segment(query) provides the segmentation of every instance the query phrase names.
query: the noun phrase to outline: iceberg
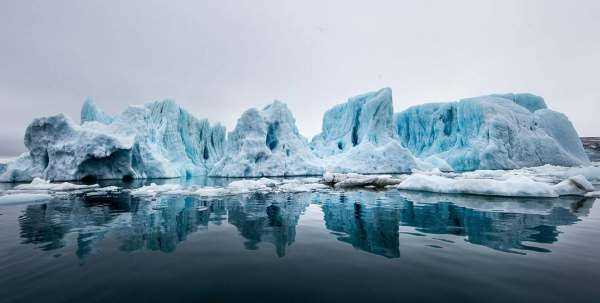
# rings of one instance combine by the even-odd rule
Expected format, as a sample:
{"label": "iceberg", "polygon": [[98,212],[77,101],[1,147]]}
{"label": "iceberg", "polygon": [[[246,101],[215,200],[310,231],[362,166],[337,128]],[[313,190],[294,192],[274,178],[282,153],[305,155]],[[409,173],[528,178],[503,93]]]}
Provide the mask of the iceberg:
{"label": "iceberg", "polygon": [[81,110],[80,119],[82,124],[86,122],[96,121],[103,124],[109,124],[113,122],[114,118],[109,115],[105,113],[100,109],[96,105],[91,98],[87,98],[84,102]]}
{"label": "iceberg", "polygon": [[253,108],[244,112],[237,122],[235,129],[228,134],[226,151],[224,157],[214,165],[210,173],[211,176],[228,177],[257,177],[276,176],[321,175],[323,171],[321,162],[311,151],[307,141],[299,132],[295,124],[295,120],[291,112],[283,102],[275,101],[261,110]]}
{"label": "iceberg", "polygon": [[[129,106],[120,114],[110,115],[101,110],[91,99],[86,99],[81,109],[81,124],[76,123],[63,114],[35,119],[27,129],[24,140],[27,152],[14,159],[0,161],[0,182],[28,182],[38,178],[50,181],[105,179],[168,178],[203,176],[232,177],[319,176],[326,172],[336,173],[385,174],[416,172],[435,173],[473,171],[488,174],[507,174],[504,170],[521,170],[516,175],[535,175],[533,181],[560,180],[582,175],[593,182],[600,182],[600,167],[592,166],[577,133],[566,116],[548,108],[543,98],[530,94],[495,94],[445,103],[433,103],[415,106],[394,115],[391,88],[384,89],[349,98],[347,102],[334,106],[323,115],[322,131],[309,142],[299,132],[293,115],[283,101],[276,101],[262,109],[249,109],[238,119],[235,129],[227,134],[221,124],[211,125],[207,119],[198,119],[171,100],[156,101],[137,106]],[[597,140],[585,139],[589,151]]]}
{"label": "iceberg", "polygon": [[600,161],[600,138],[596,137],[582,137],[581,139],[585,150],[588,155],[589,159],[592,161]]}
{"label": "iceberg", "polygon": [[35,178],[39,178],[47,180],[71,180],[84,179],[90,174],[101,174],[107,178],[120,178],[125,175],[134,174],[132,168],[129,164],[131,159],[132,138],[119,137],[104,131],[100,128],[79,126],[63,114],[54,116],[35,119],[28,127],[25,134],[25,146],[29,151],[8,164],[4,173],[0,176],[0,180],[5,182],[20,181],[29,181]]}
{"label": "iceberg", "polygon": [[418,157],[423,158],[434,156],[445,161],[456,171],[468,171],[480,169],[512,169],[550,164],[564,166],[578,166],[590,164],[576,131],[566,115],[547,109],[543,98],[528,94],[507,94],[476,97],[448,103],[432,103],[412,107],[402,112],[395,114],[394,119],[397,133],[401,143]]}
{"label": "iceberg", "polygon": [[9,163],[13,162],[16,159],[12,158],[0,158],[0,175],[5,172],[7,167]]}
{"label": "iceberg", "polygon": [[314,137],[311,143],[311,148],[316,155],[323,159],[327,171],[341,173],[393,173],[410,172],[413,168],[417,167],[417,163],[411,152],[401,145],[394,128],[392,96],[391,88],[384,88],[378,91],[365,94],[350,98],[346,103],[340,104],[332,108],[325,113],[323,120],[322,132]]}
{"label": "iceberg", "polygon": [[132,166],[136,174],[133,178],[150,178],[189,177],[206,175],[215,163],[222,158],[225,144],[225,127],[218,123],[213,126],[205,119],[198,119],[171,100],[166,100],[147,103],[143,106],[130,106],[108,126],[121,136],[129,136],[134,138],[134,143],[132,149]]}
{"label": "iceberg", "polygon": [[49,117],[35,119],[28,127],[25,136],[25,145],[29,151],[6,165],[0,176],[1,182],[29,181],[36,178],[54,181],[90,179],[121,179],[189,177],[199,175],[205,175],[212,164],[222,157],[225,138],[225,129],[222,125],[211,126],[207,119],[199,120],[170,100],[150,102],[142,106],[131,106],[118,116],[109,119],[88,99],[82,108],[82,124],[78,125],[63,114]]}

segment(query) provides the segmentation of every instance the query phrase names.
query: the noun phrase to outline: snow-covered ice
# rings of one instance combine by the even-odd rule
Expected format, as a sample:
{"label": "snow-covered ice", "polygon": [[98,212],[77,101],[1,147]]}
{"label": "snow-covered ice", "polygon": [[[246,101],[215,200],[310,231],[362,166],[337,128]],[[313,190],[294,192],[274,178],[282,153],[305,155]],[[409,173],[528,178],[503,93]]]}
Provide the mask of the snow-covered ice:
{"label": "snow-covered ice", "polygon": [[511,176],[525,176],[537,181],[551,183],[557,183],[567,178],[580,175],[585,177],[589,181],[593,183],[600,183],[600,165],[595,164],[590,166],[574,167],[565,167],[550,165],[509,170],[477,170],[469,172],[457,173],[449,173],[443,175],[450,176],[458,176],[470,178],[506,179]]}
{"label": "snow-covered ice", "polygon": [[130,194],[134,196],[155,196],[159,194],[169,193],[176,194],[180,193],[182,194],[186,193],[182,189],[183,187],[179,184],[167,184],[157,185],[156,183],[152,183],[149,185],[140,187],[132,190]]}
{"label": "snow-covered ice", "polygon": [[337,189],[359,187],[366,187],[371,186],[379,188],[383,188],[387,186],[396,185],[401,183],[402,179],[397,178],[387,175],[364,175],[353,173],[326,173],[321,180],[321,183],[327,184],[332,186]]}
{"label": "snow-covered ice", "polygon": [[9,200],[15,200],[21,203],[32,201],[32,202],[46,200],[57,197],[62,198],[67,198],[88,193],[97,192],[101,189],[98,184],[88,185],[82,185],[65,182],[61,183],[53,183],[49,181],[38,178],[34,178],[33,182],[26,184],[20,184],[15,186],[8,190],[0,191],[0,195],[2,195],[2,199]]}
{"label": "snow-covered ice", "polygon": [[468,178],[469,177],[451,178],[437,175],[429,175],[417,173],[409,176],[396,187],[402,190],[422,191],[438,193],[455,194],[465,194],[516,197],[557,197],[567,195],[573,195],[584,196],[589,192],[593,191],[594,187],[582,176],[577,176],[571,177],[557,184],[546,183],[535,181],[528,177],[524,176],[510,176],[504,179]]}
{"label": "snow-covered ice", "polygon": [[418,166],[417,161],[411,154],[396,141],[390,141],[382,146],[377,146],[370,142],[365,142],[358,145],[343,153],[328,157],[323,160],[327,171],[342,173],[363,173],[372,174],[403,173],[410,172]]}
{"label": "snow-covered ice", "polygon": [[77,190],[98,188],[99,186],[98,184],[90,185],[82,185],[74,184],[66,182],[60,183],[52,183],[49,181],[38,178],[34,178],[34,180],[29,184],[23,184],[15,186],[12,190],[27,190],[32,191],[36,190],[57,191],[72,191]]}

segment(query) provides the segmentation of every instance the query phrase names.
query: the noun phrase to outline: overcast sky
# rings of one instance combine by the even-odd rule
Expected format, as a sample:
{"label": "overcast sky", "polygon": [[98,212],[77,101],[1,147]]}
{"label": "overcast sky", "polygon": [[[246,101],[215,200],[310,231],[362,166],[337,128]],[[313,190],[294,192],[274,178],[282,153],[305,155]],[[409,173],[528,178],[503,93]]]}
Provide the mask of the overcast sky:
{"label": "overcast sky", "polygon": [[251,107],[262,107],[276,98],[285,101],[294,113],[300,131],[309,138],[319,132],[324,110],[354,95],[388,86],[392,88],[396,112],[423,102],[456,100],[460,98],[500,92],[531,92],[543,96],[551,108],[566,113],[582,136],[600,136],[600,1],[312,1],[106,1],[60,1],[1,0],[0,8],[0,156],[16,155],[24,150],[22,139],[26,127],[33,118],[63,112],[79,121],[79,109],[85,97],[91,97],[109,114],[119,113],[126,105],[167,98],[172,98],[199,117],[223,122],[230,131],[242,112]]}

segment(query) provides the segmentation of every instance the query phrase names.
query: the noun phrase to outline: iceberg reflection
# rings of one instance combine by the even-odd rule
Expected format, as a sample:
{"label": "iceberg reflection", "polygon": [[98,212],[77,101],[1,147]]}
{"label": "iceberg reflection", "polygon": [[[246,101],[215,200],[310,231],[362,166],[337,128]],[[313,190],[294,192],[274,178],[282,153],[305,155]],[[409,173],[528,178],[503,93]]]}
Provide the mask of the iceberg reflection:
{"label": "iceberg reflection", "polygon": [[166,196],[151,200],[132,198],[128,194],[59,201],[27,206],[19,218],[20,234],[23,243],[33,244],[43,250],[54,250],[74,245],[79,259],[93,254],[104,239],[116,240],[118,250],[126,252],[145,250],[169,253],[175,251],[179,245],[194,233],[211,231],[211,226],[230,225],[244,238],[243,249],[258,250],[260,242],[273,244],[277,257],[285,257],[286,251],[296,240],[296,229],[305,210],[312,202],[322,208],[324,226],[340,241],[366,252],[391,258],[399,258],[406,228],[415,230],[407,233],[424,236],[451,235],[462,237],[468,243],[485,246],[495,250],[522,254],[528,251],[549,252],[548,245],[535,246],[535,243],[550,244],[558,241],[559,227],[575,223],[588,214],[593,201],[578,198],[550,199],[521,199],[429,194],[425,193],[351,191],[340,193],[260,194],[224,197],[210,200],[192,197]]}

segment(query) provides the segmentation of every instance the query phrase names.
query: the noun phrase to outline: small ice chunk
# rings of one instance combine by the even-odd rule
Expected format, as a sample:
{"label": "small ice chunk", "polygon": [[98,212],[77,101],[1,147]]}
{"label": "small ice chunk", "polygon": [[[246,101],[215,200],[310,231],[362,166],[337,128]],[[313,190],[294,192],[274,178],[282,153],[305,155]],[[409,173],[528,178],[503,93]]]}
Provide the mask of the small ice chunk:
{"label": "small ice chunk", "polygon": [[108,186],[106,187],[98,188],[94,191],[111,192],[113,192],[121,190],[120,189],[120,187],[114,186]]}
{"label": "small ice chunk", "polygon": [[228,187],[233,189],[246,190],[255,190],[266,189],[271,188],[276,186],[278,182],[274,180],[267,178],[261,178],[257,180],[250,179],[234,181],[229,184]]}
{"label": "small ice chunk", "polygon": [[400,184],[402,180],[394,178],[388,175],[364,175],[353,173],[344,174],[338,173],[326,173],[323,177],[321,181],[322,183],[331,185],[337,188],[365,187],[370,186],[378,187],[382,188],[387,186]]}
{"label": "small ice chunk", "polygon": [[578,175],[579,176],[574,176],[567,179],[554,186],[559,196],[569,195],[585,196],[589,192],[594,192],[594,187],[584,176]]}
{"label": "small ice chunk", "polygon": [[594,192],[590,192],[586,193],[585,197],[600,198],[600,191],[592,191]]}
{"label": "small ice chunk", "polygon": [[177,184],[167,184],[157,185],[156,183],[152,183],[148,186],[144,186],[133,190],[129,193],[133,196],[153,196],[166,193],[173,194],[180,192],[182,189],[181,185]]}
{"label": "small ice chunk", "polygon": [[39,178],[34,178],[30,184],[23,184],[15,186],[13,190],[38,190],[61,191],[70,191],[86,189],[90,189],[99,187],[99,184],[89,185],[79,185],[66,182],[62,183],[51,183],[50,181]]}
{"label": "small ice chunk", "polygon": [[294,182],[289,182],[281,185],[278,189],[283,192],[295,193],[306,192],[311,192],[320,190],[324,190],[329,188],[327,185],[319,183],[311,182],[312,183]]}

